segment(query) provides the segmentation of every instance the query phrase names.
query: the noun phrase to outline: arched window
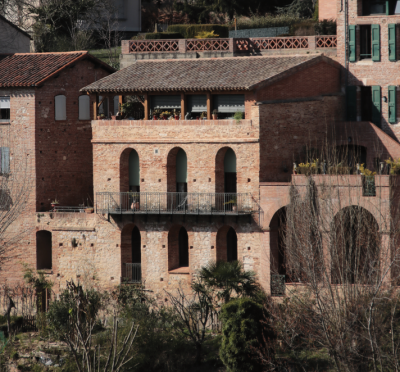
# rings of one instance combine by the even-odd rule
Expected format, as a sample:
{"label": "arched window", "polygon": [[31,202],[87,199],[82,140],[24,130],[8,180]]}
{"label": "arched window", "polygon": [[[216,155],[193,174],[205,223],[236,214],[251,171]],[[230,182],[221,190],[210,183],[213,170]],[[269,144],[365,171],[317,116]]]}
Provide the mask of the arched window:
{"label": "arched window", "polygon": [[375,281],[379,271],[380,241],[379,227],[374,217],[370,212],[363,208],[358,206],[351,206],[342,209],[335,217],[333,222],[331,238],[331,268],[332,283],[337,284],[342,284],[346,283],[355,284],[371,284]]}
{"label": "arched window", "polygon": [[228,226],[224,226],[218,230],[217,235],[217,249],[216,253],[217,257],[216,256],[217,261],[224,261],[228,262],[237,261],[238,257],[237,248],[237,235],[235,231],[232,227]]}
{"label": "arched window", "polygon": [[64,95],[59,95],[55,96],[55,120],[66,120],[66,96]]}
{"label": "arched window", "polygon": [[188,234],[186,230],[183,226],[179,225],[175,225],[170,229],[168,236],[168,271],[183,267],[189,267],[189,245]]}
{"label": "arched window", "polygon": [[236,166],[236,156],[233,150],[229,148],[228,148],[225,154],[224,161],[224,192],[227,193],[235,193],[237,192],[236,181],[237,183]]}
{"label": "arched window", "polygon": [[185,151],[181,149],[179,149],[179,150],[176,157],[176,191],[179,192],[187,192],[187,157]]}
{"label": "arched window", "polygon": [[121,263],[122,267],[121,269],[122,275],[121,275],[124,280],[130,282],[140,282],[142,277],[141,264],[141,235],[139,230],[137,226],[133,224],[129,224],[123,227],[121,234]]}
{"label": "arched window", "polygon": [[129,192],[127,191],[136,192],[140,192],[140,167],[139,156],[135,149],[130,148],[126,148],[122,153],[120,159],[120,192]]}
{"label": "arched window", "polygon": [[[270,248],[270,269],[272,275],[279,275],[286,276],[287,272],[286,267],[286,256],[285,241],[284,237],[286,222],[286,207],[283,207],[276,212],[273,217],[271,221],[269,226]],[[291,282],[291,277],[286,278],[285,276],[285,281]]]}
{"label": "arched window", "polygon": [[52,232],[42,230],[36,233],[36,248],[37,266],[37,270],[52,269]]}
{"label": "arched window", "polygon": [[90,120],[90,97],[87,95],[83,95],[79,96],[79,120]]}

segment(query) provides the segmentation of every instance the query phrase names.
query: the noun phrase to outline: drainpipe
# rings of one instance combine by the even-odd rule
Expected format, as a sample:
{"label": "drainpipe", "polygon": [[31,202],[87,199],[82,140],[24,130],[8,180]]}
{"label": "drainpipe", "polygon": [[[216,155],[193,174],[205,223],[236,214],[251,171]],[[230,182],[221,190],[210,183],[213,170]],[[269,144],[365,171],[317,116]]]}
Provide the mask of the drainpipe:
{"label": "drainpipe", "polygon": [[345,68],[345,89],[347,88],[348,82],[348,29],[347,20],[348,4],[348,0],[341,0],[344,1],[344,23],[345,51],[345,62],[344,60]]}

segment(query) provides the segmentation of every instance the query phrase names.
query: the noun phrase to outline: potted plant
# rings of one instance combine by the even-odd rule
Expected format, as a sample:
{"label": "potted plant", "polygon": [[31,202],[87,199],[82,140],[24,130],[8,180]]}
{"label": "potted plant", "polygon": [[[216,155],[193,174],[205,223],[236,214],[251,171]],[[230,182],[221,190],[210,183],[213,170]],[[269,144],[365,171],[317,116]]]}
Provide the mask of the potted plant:
{"label": "potted plant", "polygon": [[51,203],[51,207],[55,210],[57,209],[55,208],[59,205],[59,201],[56,199],[54,199]]}
{"label": "potted plant", "polygon": [[235,119],[237,124],[240,124],[241,120],[244,119],[244,113],[239,111],[237,111],[234,115],[234,119]]}
{"label": "potted plant", "polygon": [[86,207],[88,208],[85,208],[85,213],[90,214],[94,213],[94,208],[90,207]]}
{"label": "potted plant", "polygon": [[235,197],[233,198],[228,201],[224,203],[224,205],[231,206],[232,210],[232,212],[236,212],[237,210],[237,200]]}
{"label": "potted plant", "polygon": [[101,114],[100,117],[101,120],[105,120],[106,119],[105,114]]}
{"label": "potted plant", "polygon": [[217,120],[218,118],[218,111],[219,110],[215,109],[214,108],[212,116],[213,120]]}
{"label": "potted plant", "polygon": [[385,160],[386,163],[390,169],[389,175],[399,175],[400,173],[400,158],[398,159],[391,159]]}
{"label": "potted plant", "polygon": [[175,109],[174,112],[174,116],[175,120],[179,120],[179,115],[177,111]]}
{"label": "potted plant", "polygon": [[207,118],[207,112],[202,112],[200,118],[200,120],[206,120]]}

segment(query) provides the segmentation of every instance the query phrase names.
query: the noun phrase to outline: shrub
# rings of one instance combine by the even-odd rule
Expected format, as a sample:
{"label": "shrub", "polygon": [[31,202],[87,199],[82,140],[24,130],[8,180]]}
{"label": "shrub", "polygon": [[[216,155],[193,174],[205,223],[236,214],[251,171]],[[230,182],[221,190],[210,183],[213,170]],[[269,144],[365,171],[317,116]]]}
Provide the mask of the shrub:
{"label": "shrub", "polygon": [[222,335],[222,342],[220,350],[220,358],[230,372],[235,372],[262,371],[262,366],[257,357],[255,350],[262,341],[262,329],[260,321],[263,319],[263,307],[259,304],[248,298],[234,299],[222,307],[221,318],[223,324]]}
{"label": "shrub", "polygon": [[205,24],[193,25],[173,25],[169,26],[167,32],[180,33],[185,38],[195,38],[195,36],[202,32],[210,32],[214,31],[214,34],[218,35],[222,38],[229,38],[229,27],[224,25]]}
{"label": "shrub", "polygon": [[147,40],[170,39],[182,39],[183,37],[181,33],[177,32],[159,32],[155,33],[148,33],[145,35],[145,39]]}
{"label": "shrub", "polygon": [[[302,19],[296,16],[283,14],[285,15],[280,15],[272,16],[274,15],[258,16],[254,16],[250,18],[244,17],[239,17],[237,21],[237,30],[252,29],[260,28],[283,27],[289,27],[296,23],[299,23]],[[230,30],[234,30],[234,25],[232,22],[229,26]]]}
{"label": "shrub", "polygon": [[315,31],[317,35],[336,35],[337,33],[337,26],[336,21],[332,20],[324,20],[315,24]]}

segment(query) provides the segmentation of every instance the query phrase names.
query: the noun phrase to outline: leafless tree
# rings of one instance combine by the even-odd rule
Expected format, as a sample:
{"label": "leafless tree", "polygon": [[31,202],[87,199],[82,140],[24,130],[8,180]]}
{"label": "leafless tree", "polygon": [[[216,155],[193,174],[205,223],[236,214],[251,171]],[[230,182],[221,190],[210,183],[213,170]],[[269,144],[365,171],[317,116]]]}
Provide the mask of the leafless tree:
{"label": "leafless tree", "polygon": [[[388,370],[399,371],[398,350],[400,344],[399,331],[400,319],[398,307],[399,296],[394,289],[398,282],[400,256],[399,235],[400,228],[399,191],[397,177],[375,177],[371,172],[360,166],[361,150],[348,145],[341,148],[326,145],[324,149],[308,151],[308,156],[313,152],[309,163],[303,164],[296,169],[304,175],[293,177],[290,188],[290,202],[280,213],[279,261],[273,256],[271,266],[273,275],[285,276],[287,299],[282,306],[275,307],[273,315],[282,327],[281,333],[285,347],[294,350],[303,339],[305,345],[328,350],[337,371],[379,371]],[[357,175],[359,168],[365,176]],[[383,154],[377,153],[379,159]]]}

